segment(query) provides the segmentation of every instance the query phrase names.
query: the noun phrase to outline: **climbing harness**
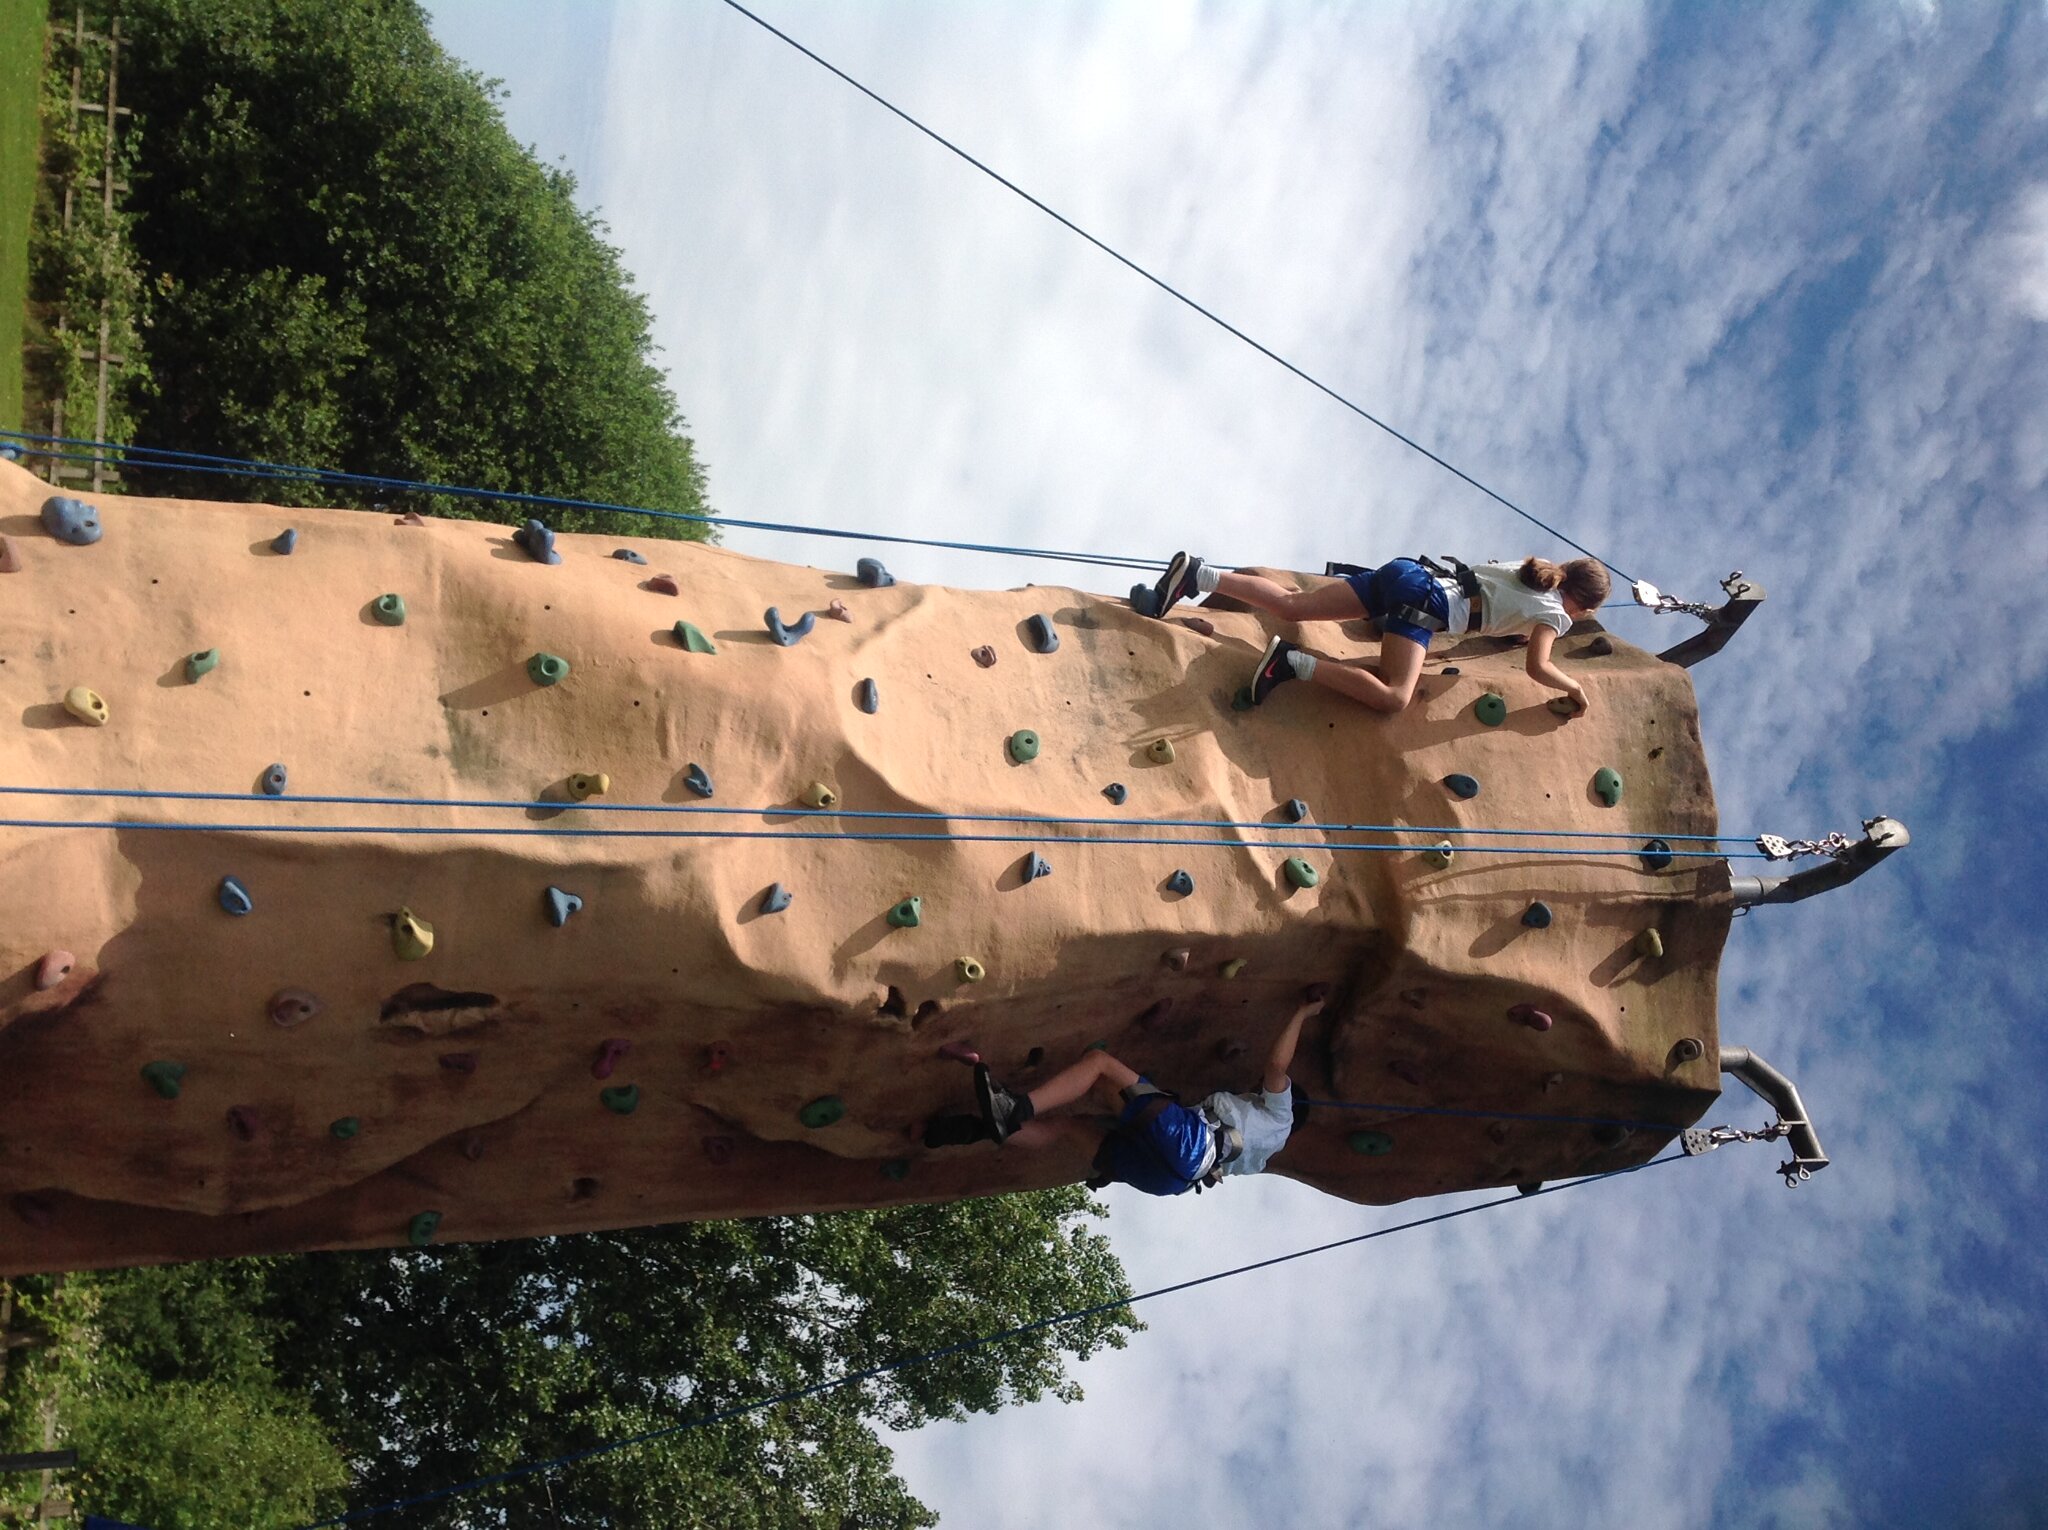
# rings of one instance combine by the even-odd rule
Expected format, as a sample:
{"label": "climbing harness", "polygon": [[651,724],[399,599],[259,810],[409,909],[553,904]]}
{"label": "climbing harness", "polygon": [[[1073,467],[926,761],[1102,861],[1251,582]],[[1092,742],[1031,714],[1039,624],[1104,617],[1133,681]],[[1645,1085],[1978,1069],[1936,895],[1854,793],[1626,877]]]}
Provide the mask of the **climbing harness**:
{"label": "climbing harness", "polygon": [[[1742,1142],[1773,1142],[1787,1137],[1797,1128],[1808,1123],[1779,1119],[1755,1132],[1727,1125],[1686,1129],[1680,1135],[1680,1146],[1687,1157],[1700,1157],[1727,1143]],[[1796,1156],[1777,1169],[1789,1190],[1811,1178],[1811,1167]]]}

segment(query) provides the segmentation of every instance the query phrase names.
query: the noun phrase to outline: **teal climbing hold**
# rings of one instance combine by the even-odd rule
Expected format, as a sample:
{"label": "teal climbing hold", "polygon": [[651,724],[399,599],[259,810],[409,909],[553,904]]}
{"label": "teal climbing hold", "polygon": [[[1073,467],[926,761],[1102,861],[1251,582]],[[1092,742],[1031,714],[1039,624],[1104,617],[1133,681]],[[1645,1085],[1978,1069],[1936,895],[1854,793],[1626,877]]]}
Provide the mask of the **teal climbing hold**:
{"label": "teal climbing hold", "polygon": [[1049,618],[1041,614],[1034,614],[1026,624],[1027,635],[1036,651],[1047,654],[1058,650],[1060,639]]}
{"label": "teal climbing hold", "polygon": [[1595,773],[1592,783],[1593,792],[1605,806],[1614,807],[1621,801],[1623,794],[1623,781],[1619,773],[1610,767],[1602,767]]}
{"label": "teal climbing hold", "polygon": [[811,1100],[799,1109],[799,1119],[806,1128],[819,1129],[832,1125],[843,1117],[845,1108],[842,1100],[835,1096],[828,1095]]}
{"label": "teal climbing hold", "polygon": [[1469,800],[1480,794],[1480,784],[1474,777],[1463,774],[1452,774],[1442,778],[1442,785],[1456,797]]}
{"label": "teal climbing hold", "polygon": [[346,1116],[337,1119],[330,1123],[329,1131],[331,1136],[337,1140],[351,1140],[360,1134],[360,1121],[358,1117]]}
{"label": "teal climbing hold", "polygon": [[715,654],[717,650],[702,630],[688,621],[678,620],[674,625],[674,634],[679,646],[687,651],[706,654]]}
{"label": "teal climbing hold", "polygon": [[690,790],[703,797],[712,797],[715,793],[715,787],[707,772],[699,764],[693,763],[686,769],[684,780],[685,784]]}
{"label": "teal climbing hold", "polygon": [[396,593],[386,593],[373,601],[373,613],[378,623],[393,627],[402,626],[405,622],[407,613],[404,599]]}
{"label": "teal climbing hold", "polygon": [[1522,917],[1521,922],[1525,927],[1540,929],[1549,927],[1553,921],[1553,914],[1548,905],[1540,901],[1535,901],[1529,905]]}
{"label": "teal climbing hold", "polygon": [[876,681],[870,677],[862,680],[856,690],[856,704],[863,713],[874,714],[879,711],[879,693]]}
{"label": "teal climbing hold", "polygon": [[780,646],[791,646],[810,633],[815,623],[815,613],[807,612],[794,624],[784,624],[776,607],[771,607],[765,612],[764,621],[772,640]]}
{"label": "teal climbing hold", "polygon": [[1167,889],[1183,896],[1192,894],[1195,889],[1195,883],[1190,873],[1183,869],[1176,869],[1167,880]]}
{"label": "teal climbing hold", "polygon": [[273,551],[279,555],[288,556],[294,553],[299,535],[296,529],[285,529],[270,544]]}
{"label": "teal climbing hold", "polygon": [[413,1247],[425,1247],[432,1243],[442,1219],[442,1213],[434,1210],[419,1212],[409,1221],[407,1233],[408,1241]]}
{"label": "teal climbing hold", "polygon": [[1505,698],[1496,692],[1486,692],[1474,702],[1474,713],[1479,722],[1487,726],[1499,726],[1505,721],[1508,710]]}
{"label": "teal climbing hold", "polygon": [[182,1081],[187,1071],[185,1065],[174,1061],[158,1060],[144,1065],[140,1071],[141,1076],[165,1100],[176,1100],[181,1093]]}
{"label": "teal climbing hold", "polygon": [[568,661],[554,655],[538,651],[528,659],[526,667],[530,679],[538,686],[552,686],[567,676],[571,670]]}
{"label": "teal climbing hold", "polygon": [[900,928],[909,928],[918,927],[921,923],[922,900],[920,896],[911,896],[905,898],[891,908],[886,919],[890,926]]}
{"label": "teal climbing hold", "polygon": [[771,885],[764,895],[759,910],[764,914],[772,914],[781,912],[787,909],[793,900],[793,896],[785,886],[779,882]]}
{"label": "teal climbing hold", "polygon": [[1646,870],[1653,871],[1660,871],[1670,866],[1673,859],[1672,847],[1662,838],[1650,838],[1638,853]]}
{"label": "teal climbing hold", "polygon": [[55,539],[74,545],[88,545],[101,539],[102,531],[97,510],[79,500],[66,496],[53,496],[45,500],[41,510],[41,520],[44,527]]}
{"label": "teal climbing hold", "polygon": [[908,1161],[903,1159],[892,1159],[884,1162],[881,1166],[880,1171],[883,1177],[892,1181],[901,1182],[907,1178],[910,1168]]}
{"label": "teal climbing hold", "polygon": [[1112,782],[1103,789],[1103,794],[1112,805],[1121,805],[1127,800],[1128,792],[1126,787],[1120,782]]}
{"label": "teal climbing hold", "polygon": [[1309,807],[1302,798],[1290,798],[1284,806],[1283,811],[1287,821],[1298,823],[1304,821],[1309,815]]}
{"label": "teal climbing hold", "polygon": [[282,762],[275,762],[264,771],[260,786],[264,795],[280,796],[285,793],[288,783],[288,770]]}
{"label": "teal climbing hold", "polygon": [[600,1098],[606,1109],[621,1115],[631,1114],[635,1111],[640,1099],[639,1087],[634,1083],[620,1086],[610,1086],[600,1091]]}
{"label": "teal climbing hold", "polygon": [[856,565],[856,577],[861,585],[871,588],[880,588],[892,586],[896,582],[894,578],[879,560],[872,558],[860,558]]}
{"label": "teal climbing hold", "polygon": [[1367,1156],[1382,1156],[1393,1152],[1394,1139],[1384,1132],[1368,1130],[1350,1132],[1346,1141],[1353,1152]]}
{"label": "teal climbing hold", "polygon": [[247,889],[233,876],[225,876],[220,884],[218,892],[218,900],[222,909],[232,915],[240,916],[249,914],[253,908],[253,901]]}
{"label": "teal climbing hold", "polygon": [[185,660],[185,676],[188,682],[197,682],[201,677],[217,668],[220,662],[220,652],[216,647],[190,653]]}
{"label": "teal climbing hold", "polygon": [[545,890],[544,901],[547,916],[551,924],[558,928],[565,926],[571,916],[583,909],[584,901],[581,897],[551,885]]}
{"label": "teal climbing hold", "polygon": [[1026,763],[1036,758],[1040,750],[1040,741],[1038,735],[1032,730],[1025,729],[1014,732],[1007,741],[1007,749],[1011,759],[1019,763]]}
{"label": "teal climbing hold", "polygon": [[1035,851],[1028,854],[1024,861],[1022,873],[1023,880],[1028,882],[1052,875],[1052,866],[1042,855]]}
{"label": "teal climbing hold", "polygon": [[1316,869],[1300,856],[1287,857],[1283,864],[1287,880],[1297,889],[1311,889],[1317,886],[1320,880],[1320,876]]}
{"label": "teal climbing hold", "polygon": [[1252,710],[1256,704],[1252,687],[1248,685],[1239,688],[1233,696],[1231,703],[1232,710],[1242,712]]}

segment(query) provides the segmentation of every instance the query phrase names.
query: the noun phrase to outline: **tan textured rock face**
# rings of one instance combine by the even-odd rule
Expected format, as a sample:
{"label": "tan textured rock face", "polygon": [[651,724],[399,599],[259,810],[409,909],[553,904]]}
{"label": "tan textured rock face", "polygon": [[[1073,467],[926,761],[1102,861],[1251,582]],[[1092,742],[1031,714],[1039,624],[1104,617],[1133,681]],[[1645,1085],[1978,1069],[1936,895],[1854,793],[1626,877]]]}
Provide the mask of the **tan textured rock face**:
{"label": "tan textured rock face", "polygon": [[[403,1241],[416,1213],[441,1211],[440,1238],[471,1239],[987,1193],[1081,1178],[1082,1161],[984,1148],[925,1154],[914,1137],[927,1114],[968,1103],[968,1074],[936,1052],[962,1038],[1027,1085],[1097,1041],[1186,1095],[1245,1086],[1304,983],[1336,985],[1295,1071],[1317,1098],[1689,1125],[1716,1095],[1715,970],[1730,917],[1723,866],[1682,860],[1654,875],[1629,855],[1366,854],[1321,848],[1330,822],[1713,833],[1716,824],[1688,676],[1623,644],[1590,658],[1584,633],[1559,645],[1596,699],[1592,716],[1565,724],[1498,643],[1438,647],[1423,701],[1391,720],[1296,684],[1253,713],[1229,706],[1264,636],[1254,616],[1213,611],[1213,638],[1068,589],[861,588],[852,577],[669,543],[562,537],[559,567],[530,562],[501,527],[356,513],[109,498],[99,544],[63,546],[35,524],[47,485],[0,464],[0,524],[23,566],[0,576],[0,783],[225,792],[227,802],[6,796],[6,817],[258,826],[258,831],[0,828],[7,915],[0,995],[0,1273]],[[1670,1138],[1647,1129],[1606,1145],[1584,1124],[1318,1109],[1275,1167],[1363,1203],[1555,1177],[1645,1160]],[[589,771],[611,778],[597,804],[697,804],[746,812],[643,815],[540,803]],[[851,811],[950,813],[951,821],[774,818],[820,781]],[[1278,822],[1295,796],[1313,818],[1288,832],[1139,827],[1148,818]],[[513,810],[308,803],[312,794],[510,800]],[[400,961],[391,924],[405,908],[434,927],[431,955]],[[795,647],[770,643],[762,612],[822,614]],[[1080,815],[1116,823],[1062,828],[970,821],[965,815]],[[455,834],[488,827],[633,829],[644,837]],[[849,841],[818,831],[933,833],[947,827],[976,841]],[[62,707],[74,685],[104,697],[110,720],[90,727]],[[537,687],[525,664],[539,650],[570,661],[565,681]],[[159,1060],[184,1066],[176,1099],[164,1099],[140,1071]],[[1490,686],[1511,704],[1505,726],[1483,727],[1472,704]],[[1605,808],[1590,785],[1602,765],[1623,773],[1624,801]],[[687,653],[671,634],[679,617],[704,629],[718,653]],[[544,907],[551,884],[584,900],[560,929]],[[249,891],[250,914],[225,914],[217,890],[230,874]],[[1388,1133],[1393,1151],[1365,1157],[1346,1144],[1360,1128]],[[886,912],[908,894],[924,900],[917,928],[892,928]],[[1367,635],[1321,627],[1317,646],[1366,653]],[[1050,616],[1060,649],[1033,652],[1026,623]],[[813,1129],[799,1111],[830,1095],[844,1116]],[[1323,874],[1313,890],[1288,886],[1290,853]],[[1555,1016],[1546,1033],[1507,1018],[1525,1002]],[[36,986],[49,951],[76,958],[51,987]],[[286,797],[259,793],[272,762],[289,767]],[[188,682],[186,656],[213,647],[219,666]],[[1460,802],[1439,781],[1456,770],[1483,787]],[[693,762],[716,782],[708,804],[684,784]],[[1042,740],[1028,764],[1006,748],[1019,728]],[[403,596],[404,625],[380,623],[373,602]],[[632,1085],[638,1108],[618,1114],[599,1092]],[[1547,930],[1520,923],[1535,898],[1555,911]],[[1634,953],[1655,926],[1665,954]],[[1033,850],[1053,873],[1021,879]]]}

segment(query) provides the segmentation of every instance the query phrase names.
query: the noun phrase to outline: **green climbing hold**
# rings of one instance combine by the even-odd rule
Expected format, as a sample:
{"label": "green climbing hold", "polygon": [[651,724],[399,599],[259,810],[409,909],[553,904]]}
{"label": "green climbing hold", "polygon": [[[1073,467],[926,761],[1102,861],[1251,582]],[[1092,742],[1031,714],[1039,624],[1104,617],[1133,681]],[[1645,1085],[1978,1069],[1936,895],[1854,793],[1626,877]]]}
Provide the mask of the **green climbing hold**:
{"label": "green climbing hold", "polygon": [[640,1092],[636,1083],[618,1086],[610,1086],[600,1091],[600,1098],[607,1109],[617,1114],[626,1115],[633,1113],[639,1102]]}
{"label": "green climbing hold", "polygon": [[187,1070],[185,1065],[173,1061],[159,1060],[144,1065],[140,1071],[141,1075],[161,1097],[168,1100],[177,1099],[181,1092],[182,1080]]}
{"label": "green climbing hold", "polygon": [[406,606],[402,597],[394,593],[387,593],[377,598],[373,603],[373,613],[378,623],[393,627],[402,626],[406,619]]}
{"label": "green climbing hold", "polygon": [[1367,1156],[1379,1156],[1391,1153],[1394,1146],[1393,1138],[1384,1132],[1369,1130],[1351,1132],[1346,1139],[1352,1151]]}
{"label": "green climbing hold", "polygon": [[837,1097],[828,1095],[810,1101],[799,1109],[799,1118],[803,1125],[812,1129],[822,1129],[836,1123],[843,1117],[845,1109],[843,1102]]}
{"label": "green climbing hold", "polygon": [[1012,760],[1018,763],[1026,763],[1036,758],[1040,749],[1040,740],[1035,731],[1026,729],[1016,731],[1009,737],[1007,745],[1008,753]]}
{"label": "green climbing hold", "polygon": [[185,663],[185,676],[188,682],[196,683],[201,677],[218,667],[220,660],[220,652],[216,647],[188,654]]}
{"label": "green climbing hold", "polygon": [[903,928],[914,928],[921,924],[922,901],[920,896],[911,896],[903,899],[888,912],[887,921],[892,927]]}
{"label": "green climbing hold", "polygon": [[408,1224],[407,1237],[410,1244],[415,1247],[424,1247],[433,1242],[442,1218],[442,1212],[429,1210],[415,1215]]}
{"label": "green climbing hold", "polygon": [[679,646],[689,652],[714,654],[718,651],[702,630],[688,621],[678,620],[674,625],[674,635]]}
{"label": "green climbing hold", "polygon": [[1251,710],[1257,705],[1252,686],[1247,685],[1239,688],[1232,698],[1231,706],[1234,711],[1242,712]]}
{"label": "green climbing hold", "polygon": [[907,1160],[893,1159],[884,1162],[881,1166],[881,1175],[892,1181],[901,1182],[907,1178],[910,1166]]}
{"label": "green climbing hold", "polygon": [[1302,856],[1288,857],[1284,863],[1285,874],[1289,882],[1298,889],[1310,889],[1318,885],[1320,878],[1319,873]]}
{"label": "green climbing hold", "polygon": [[1663,956],[1665,947],[1660,932],[1655,927],[1643,929],[1634,940],[1634,951],[1638,956],[1646,958],[1657,958]]}
{"label": "green climbing hold", "polygon": [[338,1140],[350,1140],[358,1136],[360,1129],[359,1118],[349,1116],[336,1119],[330,1124],[329,1131],[331,1136]]}
{"label": "green climbing hold", "polygon": [[1614,807],[1621,801],[1623,794],[1623,781],[1619,773],[1610,767],[1603,767],[1594,774],[1592,785],[1593,792],[1605,806]]}
{"label": "green climbing hold", "polygon": [[552,686],[567,676],[570,671],[570,664],[560,657],[540,651],[531,656],[527,662],[526,668],[530,679],[538,686]]}
{"label": "green climbing hold", "polygon": [[1487,692],[1479,697],[1474,704],[1474,714],[1481,723],[1489,727],[1501,725],[1506,719],[1508,710],[1505,698],[1496,692]]}
{"label": "green climbing hold", "polygon": [[1451,841],[1446,840],[1421,851],[1424,860],[1431,866],[1440,869],[1448,868],[1453,862],[1454,848]]}

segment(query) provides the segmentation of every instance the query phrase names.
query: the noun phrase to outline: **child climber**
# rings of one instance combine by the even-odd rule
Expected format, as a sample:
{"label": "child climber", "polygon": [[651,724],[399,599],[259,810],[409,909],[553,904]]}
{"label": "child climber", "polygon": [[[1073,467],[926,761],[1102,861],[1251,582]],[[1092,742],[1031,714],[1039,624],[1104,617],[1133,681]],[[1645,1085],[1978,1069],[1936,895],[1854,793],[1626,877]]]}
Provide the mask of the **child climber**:
{"label": "child climber", "polygon": [[[1194,1106],[1184,1105],[1105,1051],[1092,1051],[1030,1093],[1014,1093],[993,1080],[985,1064],[974,1064],[979,1114],[940,1116],[927,1125],[924,1142],[934,1148],[986,1141],[1037,1149],[1076,1139],[1096,1141],[1091,1188],[1119,1181],[1153,1195],[1174,1195],[1217,1184],[1222,1176],[1259,1173],[1285,1144],[1295,1126],[1290,1069],[1304,1021],[1324,1008],[1322,986],[1309,989],[1271,1048],[1257,1092],[1243,1094],[1219,1091]],[[1081,1100],[1104,1080],[1118,1089],[1123,1104],[1115,1123],[1105,1132],[1099,1118],[1045,1118],[1048,1113]]]}
{"label": "child climber", "polygon": [[1277,635],[1269,642],[1252,676],[1252,700],[1259,704],[1278,684],[1301,678],[1386,713],[1399,712],[1412,698],[1431,637],[1437,632],[1528,638],[1526,673],[1538,683],[1571,696],[1581,716],[1589,707],[1585,689],[1550,661],[1555,640],[1603,604],[1611,589],[1606,567],[1585,557],[1560,565],[1538,558],[1468,567],[1452,559],[1447,570],[1420,559],[1398,558],[1377,568],[1346,568],[1338,581],[1314,592],[1294,591],[1261,576],[1223,572],[1182,551],[1174,556],[1156,589],[1155,614],[1164,617],[1175,603],[1198,593],[1219,593],[1296,622],[1344,620],[1367,616],[1384,637],[1377,665],[1344,663],[1320,657]]}

